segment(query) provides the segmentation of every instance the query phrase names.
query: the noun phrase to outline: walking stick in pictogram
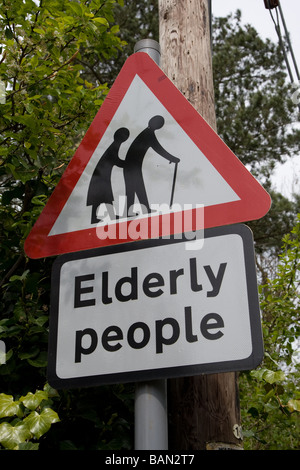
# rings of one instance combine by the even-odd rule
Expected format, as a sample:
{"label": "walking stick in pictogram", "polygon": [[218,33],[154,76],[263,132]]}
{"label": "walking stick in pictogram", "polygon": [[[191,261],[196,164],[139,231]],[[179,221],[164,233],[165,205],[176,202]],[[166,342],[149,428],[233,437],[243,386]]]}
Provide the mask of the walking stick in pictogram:
{"label": "walking stick in pictogram", "polygon": [[175,165],[174,175],[173,178],[172,189],[171,194],[170,207],[170,209],[173,203],[174,193],[176,180],[177,174],[178,162],[176,162]]}

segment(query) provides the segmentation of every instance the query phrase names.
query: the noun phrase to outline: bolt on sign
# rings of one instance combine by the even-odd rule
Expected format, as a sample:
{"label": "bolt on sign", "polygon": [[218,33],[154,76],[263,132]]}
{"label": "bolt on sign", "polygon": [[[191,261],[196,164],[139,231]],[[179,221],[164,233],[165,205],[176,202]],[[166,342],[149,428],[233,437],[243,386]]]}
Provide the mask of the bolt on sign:
{"label": "bolt on sign", "polygon": [[262,361],[263,350],[252,235],[251,229],[243,225],[232,225],[206,230],[202,248],[194,250],[187,249],[191,241],[180,238],[148,240],[64,255],[57,258],[53,266],[52,281],[48,375],[49,383],[58,388],[62,388],[144,380],[209,373],[253,369]]}

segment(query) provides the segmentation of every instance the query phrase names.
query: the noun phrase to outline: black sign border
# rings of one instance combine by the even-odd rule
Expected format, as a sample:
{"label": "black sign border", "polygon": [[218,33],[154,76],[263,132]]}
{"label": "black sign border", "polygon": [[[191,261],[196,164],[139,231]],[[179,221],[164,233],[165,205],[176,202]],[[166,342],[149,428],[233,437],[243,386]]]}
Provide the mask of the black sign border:
{"label": "black sign border", "polygon": [[228,361],[212,363],[134,371],[129,371],[110,374],[104,374],[63,379],[57,376],[56,372],[57,352],[57,343],[59,308],[60,273],[63,265],[70,261],[115,253],[125,252],[165,245],[190,241],[192,236],[188,233],[186,238],[177,239],[173,237],[137,241],[124,244],[104,247],[62,255],[56,258],[52,268],[51,287],[51,296],[48,357],[48,368],[47,372],[49,384],[58,389],[88,387],[111,384],[155,380],[215,373],[234,372],[254,369],[262,362],[264,353],[257,285],[253,237],[251,229],[243,224],[236,224],[213,228],[204,230],[204,238],[214,237],[231,234],[236,234],[241,236],[243,243],[250,319],[252,346],[252,352],[250,356],[241,360]]}

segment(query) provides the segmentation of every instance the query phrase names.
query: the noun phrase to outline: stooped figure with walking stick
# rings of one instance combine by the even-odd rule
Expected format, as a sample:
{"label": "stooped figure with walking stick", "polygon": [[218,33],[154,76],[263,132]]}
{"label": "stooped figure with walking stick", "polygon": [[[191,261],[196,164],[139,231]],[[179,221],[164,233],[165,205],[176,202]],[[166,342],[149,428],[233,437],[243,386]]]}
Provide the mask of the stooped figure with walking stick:
{"label": "stooped figure with walking stick", "polygon": [[[151,148],[161,156],[169,161],[169,163],[174,163],[176,164],[174,176],[172,193],[174,190],[177,168],[180,159],[172,155],[164,149],[158,140],[155,134],[155,130],[162,128],[165,122],[163,117],[159,115],[156,115],[149,120],[148,127],[137,136],[130,146],[126,155],[124,166],[124,173],[125,187],[127,199],[127,216],[132,217],[136,215],[132,213],[132,209],[134,202],[135,194],[137,197],[141,205],[146,208],[147,212],[151,214],[151,209],[149,203],[143,177],[142,168],[143,161],[147,151]],[[171,199],[171,204],[172,206],[173,193]]]}
{"label": "stooped figure with walking stick", "polygon": [[[164,126],[164,119],[161,115],[156,115],[149,120],[148,127],[141,132],[133,141],[129,147],[124,161],[118,157],[121,144],[129,138],[129,129],[122,127],[115,132],[113,142],[106,150],[100,159],[92,175],[87,196],[87,206],[92,206],[91,217],[91,223],[95,224],[103,220],[98,218],[97,213],[100,205],[105,204],[107,209],[109,218],[112,220],[122,217],[133,217],[139,214],[132,214],[135,196],[137,196],[142,207],[149,213],[151,212],[143,177],[142,166],[145,155],[150,148],[171,163],[175,163],[175,168],[173,180],[170,207],[172,206],[178,164],[180,160],[165,150],[159,142],[154,131]],[[115,214],[113,206],[114,197],[111,178],[114,165],[123,169],[127,202],[126,214],[122,216]]]}

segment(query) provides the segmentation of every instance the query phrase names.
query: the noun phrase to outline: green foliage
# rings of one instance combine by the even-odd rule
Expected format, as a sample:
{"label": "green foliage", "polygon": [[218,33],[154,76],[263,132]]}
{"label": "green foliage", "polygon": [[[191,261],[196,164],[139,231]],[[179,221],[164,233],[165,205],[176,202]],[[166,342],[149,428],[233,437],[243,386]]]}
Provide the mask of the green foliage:
{"label": "green foliage", "polygon": [[[109,20],[112,20],[112,2],[104,1],[81,2],[55,1],[39,2],[14,0],[7,2],[1,2],[2,60],[0,67],[0,75],[7,88],[6,103],[1,106],[1,134],[3,138],[1,149],[1,176],[19,181],[18,189],[9,187],[10,193],[5,195],[8,199],[26,192],[26,183],[34,179],[38,195],[45,192],[46,187],[53,186],[57,169],[69,159],[74,150],[74,136],[78,141],[86,129],[86,124],[93,118],[107,91],[106,84],[95,86],[81,78],[83,68],[80,63],[91,47],[99,56],[99,60],[109,54],[114,54],[119,46],[120,40],[109,28]],[[42,185],[38,192],[37,183]]]}
{"label": "green foliage", "polygon": [[291,88],[287,84],[284,60],[279,47],[270,41],[263,41],[252,26],[242,26],[240,12],[233,17],[216,18],[214,22],[213,58],[218,132],[233,151],[260,181],[264,183],[272,198],[272,208],[265,217],[249,224],[254,233],[258,277],[260,282],[260,294],[265,352],[265,361],[258,370],[240,375],[240,398],[245,449],[298,449],[300,444],[299,389],[300,372],[299,359],[295,360],[294,352],[299,346],[299,243],[297,215],[300,211],[298,196],[293,202],[272,190],[268,180],[276,164],[299,152],[299,131],[294,123],[298,121],[298,110],[291,101]]}
{"label": "green foliage", "polygon": [[77,390],[59,391],[59,407],[58,411],[60,422],[48,432],[45,440],[40,446],[40,450],[48,450],[53,448],[55,450],[125,450],[132,449],[133,445],[133,406],[134,384],[125,385],[121,384],[110,386],[104,386]]}
{"label": "green foliage", "polygon": [[261,368],[242,375],[240,382],[241,388],[243,418],[246,447],[250,449],[298,449],[300,442],[300,378],[299,345],[300,327],[299,308],[300,294],[299,290],[300,244],[300,214],[297,223],[291,232],[284,237],[282,251],[280,255],[276,274],[273,279],[268,279],[266,284],[260,286],[260,303],[262,311],[262,321],[265,351],[265,360]]}
{"label": "green foliage", "polygon": [[57,183],[62,171],[65,167],[106,95],[109,87],[104,83],[95,85],[83,78],[83,63],[91,48],[99,61],[116,54],[121,43],[114,25],[110,28],[110,23],[113,19],[113,7],[115,2],[100,0],[73,2],[58,0],[42,2],[11,0],[0,2],[0,40],[2,57],[0,65],[0,78],[6,85],[6,103],[0,106],[0,180],[2,233],[0,234],[3,250],[1,258],[5,262],[0,267],[6,272],[20,253],[20,242],[24,240],[50,194]]}
{"label": "green foliage", "polygon": [[51,397],[56,396],[57,393],[48,386],[44,386],[44,390],[37,390],[34,394],[30,392],[16,400],[14,400],[13,396],[0,393],[0,446],[9,450],[38,450],[39,444],[33,441],[40,439],[44,434],[48,432],[52,424],[59,422],[58,414],[50,407],[52,403]]}
{"label": "green foliage", "polygon": [[298,216],[298,221],[291,233],[286,235],[283,240],[283,249],[279,259],[277,274],[273,280],[269,280],[266,284],[260,287],[261,295],[261,306],[263,313],[263,322],[265,341],[265,345],[272,357],[277,362],[283,361],[286,365],[290,366],[292,362],[293,350],[293,343],[300,337],[299,305],[300,297],[299,287],[300,249],[300,216]]}
{"label": "green foliage", "polygon": [[124,61],[124,57],[131,55],[133,53],[135,44],[140,40],[147,38],[151,38],[159,42],[159,26],[158,21],[159,9],[157,0],[124,0],[124,8],[117,6],[115,11],[117,23],[120,25],[120,37],[127,43],[121,52],[120,50],[118,56],[114,62],[112,71],[115,75]]}
{"label": "green foliage", "polygon": [[215,18],[213,26],[214,30],[213,39],[213,61],[217,123],[218,132],[231,149],[253,173],[262,180],[268,178],[274,169],[275,163],[299,152],[299,130],[293,126],[298,117],[298,110],[292,101],[292,87],[287,85],[285,64],[280,47],[269,40],[263,40],[252,26],[248,25],[244,26],[241,22],[241,14],[238,10],[235,15],[224,18]]}
{"label": "green foliage", "polygon": [[[28,398],[32,390],[42,388],[46,381],[49,317],[51,259],[31,260],[24,255],[23,243],[100,106],[109,90],[106,80],[90,81],[86,72],[89,68],[87,62],[92,55],[97,64],[112,60],[123,46],[114,17],[114,7],[123,1],[105,0],[71,1],[63,0],[0,0],[0,81],[5,84],[5,101],[1,95],[0,116],[0,337],[6,347],[6,363],[0,365],[1,398],[18,394]],[[47,433],[47,440],[40,439],[40,448],[102,448],[109,444],[128,448],[130,439],[130,400],[125,399],[126,387],[121,395],[116,387],[114,392],[106,388],[96,394],[94,390],[63,392],[53,400],[53,414],[58,406],[63,422],[56,425],[58,431]],[[3,417],[1,440],[4,446],[30,446],[29,428],[33,438],[37,438],[52,415],[51,411],[32,409],[28,415],[26,406],[23,417],[17,416],[13,422]],[[24,402],[16,398],[10,407],[24,408]],[[82,427],[88,430],[84,444],[77,438],[82,436]],[[116,429],[120,430],[120,438],[114,437]],[[93,433],[97,438],[90,438]]]}
{"label": "green foliage", "polygon": [[95,60],[93,50],[85,62],[88,66],[85,72],[85,77],[90,81],[100,83],[106,82],[111,86],[125,61],[134,51],[134,46],[139,40],[147,38],[152,38],[159,41],[158,24],[158,0],[124,0],[124,5],[116,5],[114,10],[115,20],[118,26],[118,34],[121,40],[123,48],[118,50],[113,60],[106,60],[99,63],[99,60]]}
{"label": "green foliage", "polygon": [[[297,216],[297,213],[300,213],[300,207],[299,200],[292,200],[288,199],[281,194],[275,191],[267,184],[266,188],[270,195],[272,200],[272,204],[268,213],[261,219],[255,221],[251,221],[248,225],[253,230],[255,237],[255,245],[256,253],[270,259],[272,254],[277,260],[282,250],[282,240],[284,236],[292,230],[295,224]],[[269,255],[266,257],[266,253]]]}

